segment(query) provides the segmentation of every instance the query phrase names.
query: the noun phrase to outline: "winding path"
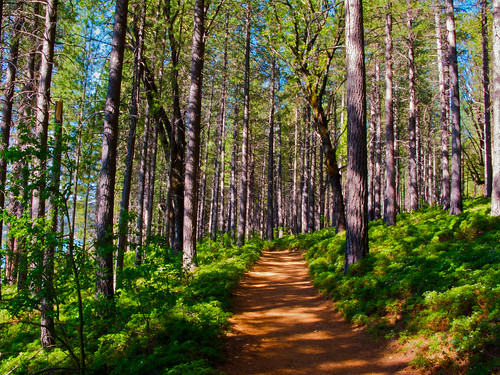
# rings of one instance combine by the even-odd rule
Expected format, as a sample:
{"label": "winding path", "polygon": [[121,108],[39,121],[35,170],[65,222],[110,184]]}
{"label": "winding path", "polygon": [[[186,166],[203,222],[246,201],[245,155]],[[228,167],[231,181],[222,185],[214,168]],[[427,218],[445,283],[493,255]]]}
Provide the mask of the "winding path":
{"label": "winding path", "polygon": [[366,331],[348,324],[326,299],[317,293],[309,279],[302,252],[278,251],[280,252],[265,252],[259,261],[248,274],[235,292],[232,323],[233,329],[227,340],[227,362],[221,365],[218,369],[229,375],[260,374],[284,374],[288,375],[311,374],[420,374],[408,365],[410,357],[394,351],[387,341],[374,341]]}

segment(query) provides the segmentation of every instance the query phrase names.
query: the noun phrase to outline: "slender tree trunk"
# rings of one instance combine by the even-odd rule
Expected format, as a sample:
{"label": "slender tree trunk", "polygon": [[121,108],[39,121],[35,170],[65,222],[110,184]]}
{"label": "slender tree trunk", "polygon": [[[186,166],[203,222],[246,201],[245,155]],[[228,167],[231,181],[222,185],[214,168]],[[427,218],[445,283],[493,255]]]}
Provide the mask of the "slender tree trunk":
{"label": "slender tree trunk", "polygon": [[292,234],[297,235],[299,230],[298,227],[298,203],[297,180],[298,164],[297,166],[298,156],[298,125],[299,121],[298,114],[298,102],[295,108],[295,120],[294,143],[293,173],[292,188],[292,203],[291,201],[292,209]]}
{"label": "slender tree trunk", "polygon": [[146,198],[147,198],[145,206],[146,210],[146,228],[145,235],[146,237],[145,242],[147,246],[150,241],[152,230],[153,209],[154,205],[155,187],[156,174],[157,160],[158,138],[158,128],[154,128],[154,133],[150,147],[151,151],[150,155],[151,159],[149,165],[149,177],[147,187],[147,193]]}
{"label": "slender tree trunk", "polygon": [[62,152],[62,141],[63,131],[62,124],[63,102],[59,100],[56,104],[55,137],[55,146],[52,164],[52,180],[51,187],[52,193],[50,201],[50,225],[52,234],[49,238],[47,249],[44,254],[43,261],[44,274],[42,283],[41,314],[41,338],[42,346],[47,348],[55,345],[54,308],[54,303],[55,293],[53,284],[54,274],[54,260],[57,243],[56,234],[59,233],[58,228],[58,216],[59,210],[57,193],[60,187]]}
{"label": "slender tree trunk", "polygon": [[180,102],[179,73],[180,66],[179,61],[179,56],[181,47],[175,36],[173,27],[175,22],[176,17],[171,15],[171,1],[168,0],[165,5],[165,16],[168,21],[167,28],[170,45],[171,57],[172,63],[171,82],[173,98],[173,109],[172,132],[170,135],[170,168],[169,173],[170,197],[172,204],[172,217],[171,228],[172,226],[171,243],[172,248],[176,253],[180,253],[183,249],[184,209],[184,179],[185,147],[186,143],[185,134],[185,127],[182,114]]}
{"label": "slender tree trunk", "polygon": [[268,139],[268,150],[267,173],[267,206],[266,229],[266,240],[272,240],[274,236],[274,170],[274,112],[275,108],[274,104],[275,90],[275,84],[274,80],[275,76],[275,68],[274,61],[271,70],[271,88],[269,117],[268,124],[269,122]]}
{"label": "slender tree trunk", "polygon": [[139,266],[142,262],[144,217],[146,181],[147,167],[147,163],[149,147],[150,126],[150,122],[147,118],[143,139],[141,159],[139,173],[139,182],[137,197],[138,207],[136,227],[136,231],[137,235],[135,243],[136,248],[135,255],[135,264]]}
{"label": "slender tree trunk", "polygon": [[199,207],[198,222],[198,231],[197,229],[198,239],[204,238],[205,232],[205,223],[206,212],[205,207],[207,178],[208,160],[209,143],[211,128],[211,118],[213,99],[213,83],[212,85],[208,115],[208,119],[206,127],[205,135],[204,148],[204,155],[203,159],[202,164],[205,168],[203,171],[202,179],[202,183],[200,193]]}
{"label": "slender tree trunk", "polygon": [[493,149],[493,169],[491,215],[494,216],[500,216],[500,0],[492,0],[493,28],[493,40],[492,45],[493,49],[493,93],[492,97],[493,111],[493,135],[492,139]]}
{"label": "slender tree trunk", "polygon": [[129,221],[129,206],[133,164],[135,150],[136,130],[139,113],[138,109],[139,104],[140,81],[142,74],[142,59],[143,41],[146,7],[146,1],[142,0],[140,6],[140,13],[139,26],[136,19],[134,23],[135,44],[134,53],[134,72],[132,88],[130,114],[130,125],[127,146],[127,153],[125,163],[125,170],[121,200],[120,204],[119,225],[119,233],[115,272],[115,286],[123,267],[123,262],[124,254],[127,248],[127,244]]}
{"label": "slender tree trunk", "polygon": [[418,179],[417,172],[418,168],[417,157],[417,149],[416,106],[415,79],[414,37],[413,32],[413,17],[411,13],[411,0],[408,0],[407,20],[408,36],[408,64],[409,102],[409,179],[408,190],[410,202],[409,203],[409,209],[412,211],[418,209]]}
{"label": "slender tree trunk", "polygon": [[374,210],[374,218],[377,219],[381,218],[381,191],[382,159],[382,147],[381,136],[382,132],[381,119],[381,111],[380,88],[379,81],[380,83],[380,63],[378,58],[375,63],[375,127],[375,178],[374,195],[375,199]]}
{"label": "slender tree trunk", "polygon": [[348,113],[347,136],[348,151],[347,160],[347,189],[346,240],[346,250],[345,273],[351,264],[356,263],[368,253],[368,219],[367,200],[368,196],[367,177],[366,121],[366,99],[364,53],[363,19],[362,0],[346,0],[345,6],[346,10],[346,41],[347,101]]}
{"label": "slender tree trunk", "polygon": [[311,132],[310,139],[310,146],[309,150],[310,156],[310,167],[311,165],[310,176],[308,186],[308,221],[307,232],[310,233],[314,232],[315,228],[316,204],[315,196],[316,178],[316,149],[314,139]]}
{"label": "slender tree trunk", "polygon": [[113,214],[117,151],[119,106],[122,75],[125,39],[127,24],[128,0],[117,0],[116,4],[111,54],[110,59],[109,77],[107,95],[105,107],[103,141],[101,159],[101,170],[99,179],[96,215],[96,259],[97,263],[96,298],[105,298],[112,301],[114,295],[113,284]]}
{"label": "slender tree trunk", "polygon": [[250,73],[250,17],[251,13],[250,2],[247,2],[246,7],[245,38],[245,67],[244,90],[244,101],[242,139],[242,155],[241,166],[240,189],[239,215],[238,219],[237,240],[237,245],[242,246],[245,242],[245,236],[247,228],[247,215],[248,171],[249,163],[248,140],[250,131],[249,127]]}
{"label": "slender tree trunk", "polygon": [[452,138],[452,168],[450,198],[450,214],[456,215],[463,212],[462,203],[461,154],[461,138],[459,83],[459,79],[455,30],[454,11],[453,0],[446,0],[446,6],[448,41],[449,52],[448,55],[448,62],[450,73],[451,118]]}
{"label": "slender tree trunk", "polygon": [[277,113],[276,146],[277,166],[276,171],[276,187],[275,191],[277,211],[276,220],[276,224],[279,229],[278,234],[279,238],[283,237],[284,219],[283,198],[282,159],[282,130],[280,112],[280,107],[279,102],[276,111]]}
{"label": "slender tree trunk", "polygon": [[[49,0],[46,5],[44,38],[43,39],[40,72],[40,78],[37,96],[36,116],[35,139],[39,140],[40,144],[40,155],[34,160],[34,165],[36,181],[36,187],[33,193],[32,206],[32,215],[34,219],[44,221],[45,215],[45,200],[43,196],[46,188],[45,172],[48,147],[47,143],[48,133],[50,90],[52,74],[57,17],[57,8],[58,4],[57,0]],[[40,256],[41,265],[43,269],[42,281],[41,318],[41,346],[47,348],[55,345],[54,328],[50,310],[52,309],[52,300],[50,291],[53,287],[52,283],[53,273],[53,255],[49,244],[48,254],[44,254],[42,249],[37,256]],[[47,265],[43,260],[48,259]],[[41,239],[44,243],[47,240]],[[57,211],[55,217],[57,221]]]}
{"label": "slender tree trunk", "polygon": [[184,201],[183,249],[183,266],[185,270],[192,271],[195,265],[196,259],[196,220],[197,192],[199,169],[201,108],[202,100],[203,69],[205,46],[205,30],[204,26],[205,16],[205,9],[204,0],[196,0],[195,3],[191,71],[191,81],[188,99],[187,118],[187,142],[186,157]]}
{"label": "slender tree trunk", "polygon": [[385,190],[384,213],[384,221],[387,226],[395,225],[396,221],[396,179],[395,156],[394,127],[393,96],[393,77],[392,54],[393,49],[392,36],[392,3],[388,2],[386,11],[385,40],[385,81],[386,85],[385,96],[386,141],[386,177]]}
{"label": "slender tree trunk", "polygon": [[233,126],[233,135],[232,156],[231,165],[230,188],[230,202],[228,226],[228,231],[233,239],[234,240],[236,232],[237,220],[237,166],[238,162],[237,158],[238,152],[237,153],[238,137],[238,129],[239,107],[238,102],[235,105],[235,118]]}
{"label": "slender tree trunk", "polygon": [[484,113],[484,142],[485,150],[484,148],[485,170],[485,188],[484,193],[485,197],[491,197],[492,189],[492,160],[491,131],[490,102],[490,89],[489,66],[488,32],[487,31],[488,24],[487,17],[487,0],[480,0],[481,10],[481,33],[482,37],[483,77],[483,97],[484,105],[483,109]]}
{"label": "slender tree trunk", "polygon": [[[303,156],[302,171],[303,181],[301,193],[302,195],[301,204],[301,233],[307,233],[308,229],[308,219],[309,215],[308,208],[309,208],[308,201],[308,186],[310,177],[309,175],[310,167],[308,158],[309,154],[309,138],[307,129],[307,125],[303,139]],[[306,117],[304,123],[309,124]]]}
{"label": "slender tree trunk", "polygon": [[[16,79],[20,35],[19,35],[22,25],[21,15],[19,13],[22,9],[22,2],[18,2],[15,7],[14,28],[11,36],[9,58],[7,66],[7,70],[5,79],[2,112],[2,119],[0,125],[0,131],[1,135],[0,142],[0,211],[5,208],[7,164],[6,152],[9,147],[10,134],[12,117],[14,91]],[[3,233],[3,220],[0,220],[0,248],[2,247]],[[0,300],[1,298],[1,268],[2,260],[0,255]],[[3,2],[0,5],[0,13],[3,8]],[[1,22],[1,13],[0,20]],[[1,38],[1,29],[0,36]]]}

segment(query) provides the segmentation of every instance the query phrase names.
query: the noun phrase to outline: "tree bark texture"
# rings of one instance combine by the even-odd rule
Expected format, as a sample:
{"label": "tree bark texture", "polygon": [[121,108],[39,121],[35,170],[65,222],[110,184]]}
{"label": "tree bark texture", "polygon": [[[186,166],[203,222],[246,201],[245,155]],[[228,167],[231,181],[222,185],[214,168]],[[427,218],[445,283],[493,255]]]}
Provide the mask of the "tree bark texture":
{"label": "tree bark texture", "polygon": [[247,2],[245,30],[245,67],[244,90],[243,128],[242,129],[242,156],[240,174],[241,172],[240,183],[240,193],[239,210],[237,234],[237,245],[242,246],[245,242],[245,237],[247,229],[247,206],[248,180],[249,158],[248,142],[249,134],[249,117],[250,95],[250,19],[251,13],[250,2]]}
{"label": "tree bark texture", "polygon": [[446,0],[446,20],[448,39],[448,62],[450,78],[451,113],[451,128],[452,132],[451,137],[452,147],[451,170],[450,214],[456,215],[462,213],[462,182],[461,177],[462,173],[461,168],[461,135],[460,112],[459,79],[456,42],[453,0]]}
{"label": "tree bark texture", "polygon": [[408,0],[407,18],[408,38],[408,73],[409,95],[409,180],[408,184],[409,204],[409,211],[418,210],[418,173],[417,150],[417,123],[415,81],[415,68],[414,45],[413,20],[413,16],[411,13],[411,0]]}
{"label": "tree bark texture", "polygon": [[480,0],[481,10],[481,24],[482,46],[482,55],[483,59],[482,63],[483,77],[483,104],[484,126],[484,150],[485,172],[485,188],[484,193],[485,197],[491,197],[492,189],[492,156],[491,133],[491,114],[490,107],[491,103],[490,94],[489,58],[488,37],[488,33],[487,29],[488,25],[487,14],[487,0]]}
{"label": "tree bark texture", "polygon": [[136,131],[139,112],[139,102],[140,82],[142,75],[142,53],[144,41],[143,35],[144,31],[146,8],[146,1],[144,0],[139,4],[140,12],[139,21],[135,20],[134,25],[135,42],[134,49],[134,70],[131,99],[130,114],[130,124],[127,145],[127,151],[125,163],[125,170],[121,200],[120,204],[118,248],[116,257],[115,278],[118,279],[123,266],[123,262],[124,254],[127,248],[127,244],[129,221],[129,210],[130,194],[132,182],[132,172],[134,159],[136,138]]}
{"label": "tree bark texture", "polygon": [[346,224],[346,246],[345,273],[349,266],[361,260],[368,252],[368,200],[367,167],[366,122],[366,98],[364,52],[363,17],[362,0],[346,0],[345,4],[346,14],[346,31],[347,111],[348,116],[347,125],[347,143],[348,147],[347,164],[347,187]]}
{"label": "tree bark texture", "polygon": [[185,270],[192,271],[195,265],[196,259],[196,231],[197,195],[199,168],[201,111],[202,97],[203,71],[205,44],[205,30],[204,26],[205,16],[205,11],[204,0],[196,0],[195,4],[191,70],[191,81],[188,98],[187,119],[187,138],[184,197],[183,253],[183,266]]}
{"label": "tree bark texture", "polygon": [[493,134],[492,138],[493,150],[493,170],[491,216],[500,216],[500,0],[492,0],[493,28],[493,41],[492,45],[493,49],[493,93],[492,97],[493,111]]}
{"label": "tree bark texture", "polygon": [[96,259],[97,263],[96,292],[96,298],[104,298],[112,301],[114,295],[113,284],[113,215],[118,135],[118,122],[124,51],[125,39],[127,24],[128,0],[117,0],[115,10],[112,45],[110,61],[108,87],[104,115],[104,126],[101,159],[101,169],[98,186],[96,217]]}
{"label": "tree bark texture", "polygon": [[274,74],[275,72],[274,61],[271,70],[271,81],[270,106],[268,124],[269,124],[268,135],[268,149],[267,172],[267,193],[266,238],[268,240],[272,240],[274,236],[274,205],[275,201],[274,192],[274,124],[275,108],[274,103],[275,89]]}
{"label": "tree bark texture", "polygon": [[386,11],[385,40],[385,110],[386,134],[386,176],[385,187],[384,210],[384,221],[387,226],[395,225],[396,221],[396,180],[395,157],[394,126],[393,95],[393,60],[392,55],[393,51],[392,32],[392,5],[389,1]]}

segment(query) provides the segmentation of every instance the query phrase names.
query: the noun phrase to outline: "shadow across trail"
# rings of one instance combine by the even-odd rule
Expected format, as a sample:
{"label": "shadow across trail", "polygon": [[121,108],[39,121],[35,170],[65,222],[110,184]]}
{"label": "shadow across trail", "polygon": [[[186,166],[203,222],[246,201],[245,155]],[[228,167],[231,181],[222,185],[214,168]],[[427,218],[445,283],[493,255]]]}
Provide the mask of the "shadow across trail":
{"label": "shadow across trail", "polygon": [[252,269],[235,291],[232,324],[233,330],[227,339],[227,361],[218,368],[229,375],[252,374],[395,374],[419,374],[408,366],[409,358],[392,350],[385,341],[374,341],[364,329],[352,327],[333,309],[332,304],[316,292],[309,279],[302,252],[278,251],[280,252],[265,252],[259,261]]}

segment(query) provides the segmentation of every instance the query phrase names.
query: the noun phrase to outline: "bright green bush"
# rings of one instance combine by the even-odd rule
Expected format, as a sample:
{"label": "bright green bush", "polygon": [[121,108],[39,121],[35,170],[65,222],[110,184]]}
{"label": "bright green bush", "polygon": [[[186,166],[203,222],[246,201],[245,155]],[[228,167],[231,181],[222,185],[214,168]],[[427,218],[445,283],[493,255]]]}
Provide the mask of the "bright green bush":
{"label": "bright green bush", "polygon": [[[398,335],[405,340],[420,338],[429,341],[430,345],[422,345],[416,362],[424,366],[453,366],[453,361],[457,358],[469,360],[471,374],[487,374],[500,367],[494,351],[500,343],[500,219],[489,217],[489,202],[482,198],[464,202],[465,212],[457,216],[450,215],[436,206],[398,216],[397,225],[387,228],[381,220],[369,224],[370,252],[366,258],[351,267],[347,275],[343,275],[345,235],[336,235],[332,229],[320,231],[312,235],[298,236],[308,262],[311,275],[317,288],[334,299],[337,307],[347,319],[357,324],[369,325],[373,332],[391,337]],[[442,346],[448,347],[449,355],[442,357]],[[297,247],[298,239],[292,239],[292,247]],[[433,352],[439,352],[441,359],[433,356]],[[430,350],[438,345],[441,349]]]}

